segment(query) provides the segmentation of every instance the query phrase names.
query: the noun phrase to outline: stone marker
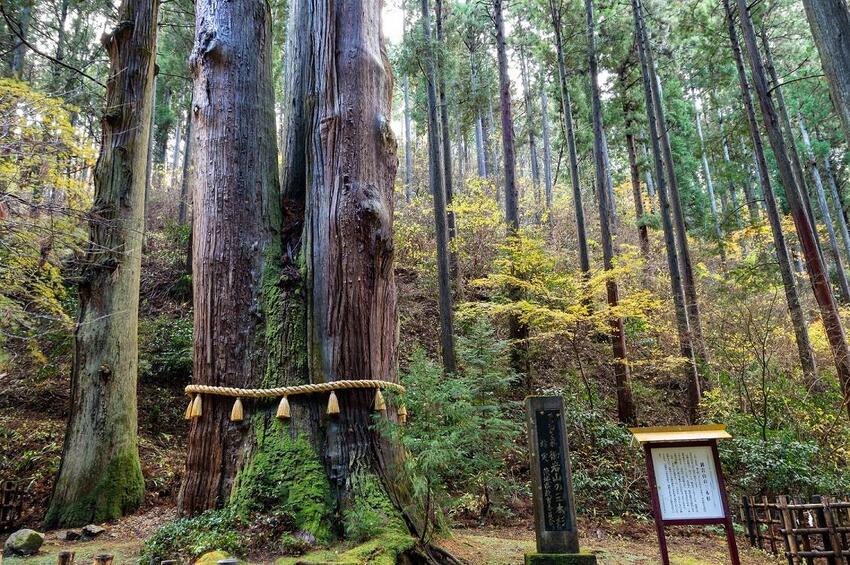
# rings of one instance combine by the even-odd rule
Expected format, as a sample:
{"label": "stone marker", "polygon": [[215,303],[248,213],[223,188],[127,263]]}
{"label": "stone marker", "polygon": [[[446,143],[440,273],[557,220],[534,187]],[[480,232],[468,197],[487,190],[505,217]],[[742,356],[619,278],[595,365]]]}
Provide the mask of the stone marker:
{"label": "stone marker", "polygon": [[94,524],[90,524],[83,527],[81,531],[82,535],[88,538],[94,538],[100,535],[106,531],[105,528]]}
{"label": "stone marker", "polygon": [[4,553],[7,555],[19,555],[24,556],[36,554],[44,541],[44,535],[31,529],[22,529],[15,532],[8,537],[4,544]]}
{"label": "stone marker", "polygon": [[534,510],[537,553],[525,554],[525,565],[595,565],[597,561],[594,555],[579,553],[578,533],[569,457],[569,448],[565,430],[563,397],[558,396],[531,396],[526,398],[526,405],[531,476]]}
{"label": "stone marker", "polygon": [[80,539],[82,535],[79,531],[73,530],[66,530],[57,534],[57,539],[64,541],[75,541]]}

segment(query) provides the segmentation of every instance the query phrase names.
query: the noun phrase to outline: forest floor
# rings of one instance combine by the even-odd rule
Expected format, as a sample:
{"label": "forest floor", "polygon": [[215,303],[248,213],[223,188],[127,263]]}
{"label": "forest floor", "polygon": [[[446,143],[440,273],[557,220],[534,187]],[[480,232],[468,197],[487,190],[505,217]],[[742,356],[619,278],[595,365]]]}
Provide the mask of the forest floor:
{"label": "forest floor", "polygon": [[[38,555],[26,558],[0,558],[0,563],[20,565],[54,565],[59,552],[65,550],[74,551],[77,563],[90,563],[95,555],[106,553],[114,555],[116,565],[137,563],[143,540],[162,524],[174,518],[174,509],[158,507],[123,519],[108,525],[106,533],[92,541],[64,542],[57,537],[62,530],[47,532],[45,543]],[[654,529],[650,521],[597,521],[579,520],[582,531],[582,549],[597,554],[600,565],[647,565],[660,563]],[[483,527],[454,530],[452,537],[441,541],[441,545],[455,555],[473,565],[513,565],[522,563],[524,553],[534,550],[534,532],[527,526],[508,527]],[[716,533],[699,529],[674,529],[668,535],[672,565],[723,565],[726,561],[725,539]],[[744,540],[739,539],[742,563],[749,565],[777,565],[779,560],[763,553],[748,548]],[[275,563],[274,558],[245,561],[252,564]]]}

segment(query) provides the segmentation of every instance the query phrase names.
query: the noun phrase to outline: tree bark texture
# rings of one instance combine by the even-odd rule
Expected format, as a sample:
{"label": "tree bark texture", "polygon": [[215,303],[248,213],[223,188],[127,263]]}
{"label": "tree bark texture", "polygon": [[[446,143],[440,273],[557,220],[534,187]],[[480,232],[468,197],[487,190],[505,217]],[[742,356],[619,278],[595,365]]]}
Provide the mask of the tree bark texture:
{"label": "tree bark texture", "polygon": [[846,0],[803,0],[804,7],[829,85],[833,104],[841,122],[846,140],[850,144],[850,14]]}
{"label": "tree bark texture", "polygon": [[768,89],[765,69],[756,41],[756,34],[749,14],[746,0],[737,0],[738,11],[745,44],[748,52],[752,79],[761,109],[764,126],[776,159],[798,235],[806,260],[806,265],[833,355],[839,381],[843,390],[845,408],[850,416],[850,353],[837,305],[829,282],[824,264],[818,250],[813,227],[802,203],[801,192],[797,184],[786,149],[774,103]]}
{"label": "tree bark texture", "polygon": [[707,155],[700,116],[700,110],[695,106],[695,119],[698,136],[700,142],[701,158],[712,217],[715,235],[717,239],[720,253],[722,267],[725,272],[726,266],[726,258],[724,236],[718,211],[713,181]]}
{"label": "tree bark texture", "polygon": [[553,200],[553,186],[551,166],[552,158],[550,125],[548,112],[549,108],[548,99],[544,82],[541,76],[540,85],[540,98],[542,125],[543,147],[544,154],[543,159],[545,210],[550,213]]}
{"label": "tree bark texture", "polygon": [[141,255],[144,227],[144,200],[154,78],[158,2],[124,0],[118,10],[118,26],[102,40],[111,62],[102,127],[101,151],[95,170],[95,195],[90,217],[90,239],[79,287],[80,308],[75,334],[75,353],[72,367],[70,410],[61,463],[45,522],[49,526],[75,526],[114,519],[137,508],[142,502],[144,485],[138,454],[136,393],[138,358],[137,336]]}

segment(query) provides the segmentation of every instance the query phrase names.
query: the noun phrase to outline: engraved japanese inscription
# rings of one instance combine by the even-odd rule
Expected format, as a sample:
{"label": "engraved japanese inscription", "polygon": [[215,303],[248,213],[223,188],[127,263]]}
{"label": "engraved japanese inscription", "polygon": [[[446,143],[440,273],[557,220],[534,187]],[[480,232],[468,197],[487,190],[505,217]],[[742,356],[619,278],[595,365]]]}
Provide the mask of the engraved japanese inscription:
{"label": "engraved japanese inscription", "polygon": [[567,477],[567,465],[564,446],[561,441],[561,429],[563,424],[560,410],[535,410],[535,416],[537,431],[537,449],[539,460],[544,529],[548,531],[564,531],[572,529],[569,507],[569,499]]}

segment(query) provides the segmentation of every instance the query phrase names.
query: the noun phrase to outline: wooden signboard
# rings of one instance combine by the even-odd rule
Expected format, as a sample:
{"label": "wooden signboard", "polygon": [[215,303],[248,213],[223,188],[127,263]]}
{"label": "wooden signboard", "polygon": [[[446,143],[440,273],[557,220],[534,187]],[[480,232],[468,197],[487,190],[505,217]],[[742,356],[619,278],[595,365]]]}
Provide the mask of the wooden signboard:
{"label": "wooden signboard", "polygon": [[542,554],[577,554],[579,550],[574,499],[569,458],[569,448],[565,430],[563,397],[557,396],[533,396],[526,399],[526,407],[528,422],[528,439],[529,443],[537,551]]}
{"label": "wooden signboard", "polygon": [[664,527],[670,525],[721,525],[725,528],[730,559],[733,565],[740,565],[739,557],[725,487],[725,483],[717,449],[717,440],[730,438],[723,425],[706,425],[648,428],[629,428],[635,438],[644,448],[651,500],[663,565],[669,565],[669,558]]}

